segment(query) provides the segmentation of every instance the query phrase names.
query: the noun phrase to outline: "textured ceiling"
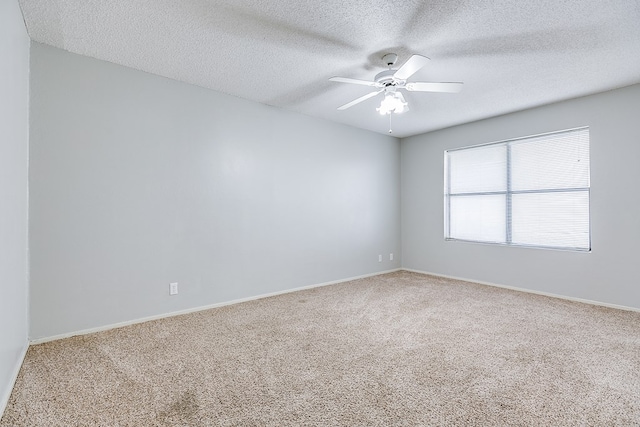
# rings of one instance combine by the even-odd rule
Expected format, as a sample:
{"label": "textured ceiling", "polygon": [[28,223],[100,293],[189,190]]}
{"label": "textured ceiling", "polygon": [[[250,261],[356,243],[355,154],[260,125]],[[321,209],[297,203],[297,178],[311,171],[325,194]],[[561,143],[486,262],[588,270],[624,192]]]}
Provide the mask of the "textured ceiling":
{"label": "textured ceiling", "polygon": [[409,79],[416,81],[464,81],[462,93],[404,93],[411,111],[393,117],[394,136],[402,137],[640,82],[640,0],[428,0],[333,0],[296,2],[277,0],[20,0],[31,39],[73,52],[209,88],[243,98],[382,133],[388,131],[388,118],[376,113],[382,94],[342,112],[335,108],[371,91],[369,87],[329,82],[328,77],[339,76],[370,80],[385,68],[380,56],[390,51],[399,54],[398,65],[415,53],[432,58],[428,65]]}

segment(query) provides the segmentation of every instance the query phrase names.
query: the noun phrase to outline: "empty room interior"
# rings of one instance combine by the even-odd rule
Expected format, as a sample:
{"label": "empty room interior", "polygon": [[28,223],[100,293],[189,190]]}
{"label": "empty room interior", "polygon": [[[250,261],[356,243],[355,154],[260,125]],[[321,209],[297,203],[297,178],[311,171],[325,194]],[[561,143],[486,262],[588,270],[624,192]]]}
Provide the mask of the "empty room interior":
{"label": "empty room interior", "polygon": [[636,0],[557,2],[543,0],[457,1],[300,2],[241,0],[132,1],[64,0],[1,0],[0,5],[0,357],[0,426],[243,426],[640,425],[640,190],[640,2]]}

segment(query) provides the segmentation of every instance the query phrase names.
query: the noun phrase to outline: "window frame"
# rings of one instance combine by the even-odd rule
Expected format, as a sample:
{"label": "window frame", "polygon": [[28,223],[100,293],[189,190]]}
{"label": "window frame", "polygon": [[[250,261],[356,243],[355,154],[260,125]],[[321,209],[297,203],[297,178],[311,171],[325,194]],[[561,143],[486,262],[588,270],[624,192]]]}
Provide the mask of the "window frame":
{"label": "window frame", "polygon": [[[444,150],[444,235],[445,241],[454,241],[503,246],[556,250],[588,253],[592,251],[591,230],[591,202],[590,163],[591,141],[589,125],[574,128],[537,134],[468,146]],[[589,163],[589,186],[585,187],[529,190],[512,190],[512,171],[511,146],[515,143],[530,139],[581,131],[587,130],[588,135]],[[578,193],[576,192],[586,192],[588,200],[588,248],[515,243],[512,240],[513,220],[512,215],[513,195],[522,194]],[[450,152],[460,151],[503,144],[506,148],[506,189],[502,191],[494,191],[455,193],[450,193],[451,179]],[[505,242],[500,242],[463,239],[451,237],[451,225],[450,217],[452,197],[492,196],[490,195],[503,195],[505,199]]]}

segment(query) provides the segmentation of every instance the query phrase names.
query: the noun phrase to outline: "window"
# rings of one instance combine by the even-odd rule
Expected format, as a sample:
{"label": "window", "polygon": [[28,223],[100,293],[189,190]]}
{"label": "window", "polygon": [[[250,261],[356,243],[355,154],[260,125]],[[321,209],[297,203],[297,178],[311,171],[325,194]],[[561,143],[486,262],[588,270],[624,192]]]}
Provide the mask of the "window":
{"label": "window", "polygon": [[586,251],[590,250],[590,230],[589,207],[590,189],[589,128],[570,130],[452,150],[445,151],[445,239]]}

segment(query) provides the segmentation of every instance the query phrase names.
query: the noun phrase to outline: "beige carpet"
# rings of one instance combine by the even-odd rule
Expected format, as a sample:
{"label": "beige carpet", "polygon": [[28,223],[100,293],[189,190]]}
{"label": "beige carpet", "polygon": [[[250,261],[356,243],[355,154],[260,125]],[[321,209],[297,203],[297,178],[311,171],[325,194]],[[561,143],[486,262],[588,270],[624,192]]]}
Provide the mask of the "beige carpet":
{"label": "beige carpet", "polygon": [[640,313],[615,310],[485,286],[405,272],[401,272],[259,300],[30,347],[0,426],[445,426],[583,426],[640,425]]}

